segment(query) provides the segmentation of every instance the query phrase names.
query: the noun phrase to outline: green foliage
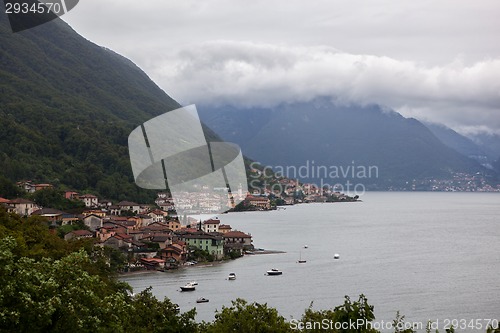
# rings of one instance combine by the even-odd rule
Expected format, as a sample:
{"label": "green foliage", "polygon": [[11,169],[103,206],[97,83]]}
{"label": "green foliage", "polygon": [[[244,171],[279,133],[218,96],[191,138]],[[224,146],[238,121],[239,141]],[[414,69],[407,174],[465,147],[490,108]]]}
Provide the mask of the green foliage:
{"label": "green foliage", "polygon": [[395,329],[394,333],[416,333],[416,331],[410,328],[406,328],[405,320],[404,322],[405,316],[400,314],[399,310],[396,315],[396,317],[393,321],[393,326]]}
{"label": "green foliage", "polygon": [[199,249],[199,248],[194,246],[190,246],[188,250],[188,260],[194,260],[202,262],[213,262],[216,258],[206,250]]}
{"label": "green foliage", "polygon": [[131,299],[127,294],[124,284],[118,290],[107,281],[103,280],[97,275],[91,274],[87,269],[92,263],[91,259],[84,251],[74,252],[57,261],[48,257],[38,261],[24,257],[16,259],[13,249],[17,246],[15,241],[11,236],[0,240],[0,330],[7,332],[178,332],[196,332],[197,325],[194,321],[195,310],[180,315],[176,305],[167,300],[159,301],[147,290]]}
{"label": "green foliage", "polygon": [[[308,309],[306,309],[304,314],[301,319],[301,323],[316,322],[322,322],[324,319],[333,324],[328,325],[332,330],[325,330],[320,327],[305,328],[302,332],[331,332],[354,333],[375,333],[378,331],[370,327],[369,323],[375,319],[373,312],[373,306],[369,305],[365,296],[360,294],[358,301],[352,302],[349,296],[345,296],[344,304],[336,307],[332,310],[326,310],[314,311],[312,308],[312,302]],[[357,325],[353,328],[351,323],[363,323],[363,325]],[[334,329],[337,327],[343,328],[339,330]]]}
{"label": "green foliage", "polygon": [[19,197],[21,197],[24,193],[24,191],[17,186],[12,182],[6,178],[4,176],[0,175],[0,197],[1,197],[9,199],[13,199]]}
{"label": "green foliage", "polygon": [[79,209],[84,209],[85,205],[82,201],[78,201],[74,200],[66,199],[62,190],[48,188],[46,189],[39,190],[29,195],[29,198],[42,207],[58,209],[64,211]]}
{"label": "green foliage", "polygon": [[0,168],[3,176],[12,181],[30,179],[36,182],[46,182],[79,191],[90,191],[110,199],[149,202],[154,198],[154,192],[140,189],[134,184],[128,155],[127,138],[132,129],[155,116],[180,106],[150,80],[145,73],[128,60],[106,49],[93,44],[77,34],[62,21],[53,22],[21,34],[12,34],[6,17],[3,13],[0,17],[0,126]]}
{"label": "green foliage", "polygon": [[244,299],[235,299],[230,307],[223,307],[221,312],[216,313],[214,322],[209,324],[205,323],[202,331],[209,333],[227,333],[231,332],[250,333],[268,333],[293,332],[290,326],[282,316],[274,308],[270,308],[265,304],[254,303],[248,304]]}

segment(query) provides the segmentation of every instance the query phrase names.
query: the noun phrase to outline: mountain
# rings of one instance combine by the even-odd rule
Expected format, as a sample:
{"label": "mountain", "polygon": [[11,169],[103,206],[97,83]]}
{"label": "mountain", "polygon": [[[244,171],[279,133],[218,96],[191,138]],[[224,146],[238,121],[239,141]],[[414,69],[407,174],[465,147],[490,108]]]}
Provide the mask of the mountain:
{"label": "mountain", "polygon": [[497,156],[493,156],[492,154],[488,154],[477,144],[469,138],[458,133],[445,125],[427,122],[423,122],[426,127],[441,141],[446,145],[454,149],[464,155],[475,160],[482,165],[489,168],[492,168],[491,164]]}
{"label": "mountain", "polygon": [[[393,187],[401,188],[414,179],[449,178],[453,172],[462,172],[473,173],[486,171],[482,166],[442,143],[426,126],[414,119],[408,119],[395,112],[376,106],[337,106],[324,97],[308,103],[283,104],[273,108],[238,109],[230,106],[217,107],[199,106],[201,119],[224,139],[239,144],[247,156],[265,164],[276,167],[278,171],[284,170],[287,176],[293,178],[301,169],[303,178],[320,184],[321,180],[331,185],[337,183],[344,184],[346,179],[378,189]],[[366,171],[373,167],[371,176],[362,170]]]}
{"label": "mountain", "polygon": [[471,134],[467,136],[490,156],[494,159],[500,159],[500,135],[491,133],[482,132],[482,133]]}
{"label": "mountain", "polygon": [[[154,196],[153,192],[140,189],[134,184],[128,154],[127,139],[130,132],[145,121],[180,106],[154,83],[144,72],[129,60],[109,50],[94,44],[79,35],[60,19],[19,33],[12,33],[6,15],[2,10],[0,19],[0,175],[14,181],[25,179],[41,182],[46,182],[83,192],[88,191],[110,199],[122,200],[147,201]],[[214,133],[206,129],[207,137],[218,139]]]}

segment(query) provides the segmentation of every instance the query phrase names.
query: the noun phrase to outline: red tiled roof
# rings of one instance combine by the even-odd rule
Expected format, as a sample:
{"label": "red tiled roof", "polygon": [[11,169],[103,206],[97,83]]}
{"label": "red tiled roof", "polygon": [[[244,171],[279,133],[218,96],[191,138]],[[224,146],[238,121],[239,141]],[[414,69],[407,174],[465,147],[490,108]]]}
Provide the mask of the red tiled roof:
{"label": "red tiled roof", "polygon": [[33,204],[35,203],[31,201],[23,198],[18,198],[16,199],[10,200],[9,204]]}
{"label": "red tiled roof", "polygon": [[220,224],[220,221],[218,221],[220,220],[210,219],[203,222],[204,225],[209,224]]}
{"label": "red tiled roof", "polygon": [[249,235],[240,231],[231,231],[229,232],[224,234],[223,237],[226,238],[251,238],[253,237]]}

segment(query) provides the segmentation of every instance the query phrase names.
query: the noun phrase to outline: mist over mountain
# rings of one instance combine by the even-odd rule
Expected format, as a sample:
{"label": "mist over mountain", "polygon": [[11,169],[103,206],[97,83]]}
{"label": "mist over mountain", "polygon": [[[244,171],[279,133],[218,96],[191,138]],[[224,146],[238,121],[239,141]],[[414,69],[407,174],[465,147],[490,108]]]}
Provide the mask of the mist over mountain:
{"label": "mist over mountain", "polygon": [[[326,98],[320,98],[308,103],[283,104],[274,108],[238,109],[230,106],[220,107],[199,106],[200,116],[204,122],[224,139],[239,144],[247,156],[265,164],[296,171],[302,166],[309,171],[307,180],[332,184],[345,182],[344,179],[350,179],[374,188],[383,189],[394,186],[404,187],[406,183],[418,179],[450,178],[455,172],[474,173],[487,171],[480,164],[442,143],[425,125],[414,119],[406,118],[395,112],[375,105],[367,106],[338,106]],[[364,175],[356,173],[363,168],[367,171],[370,166],[378,167],[378,175]],[[338,172],[338,178],[334,174],[318,175],[318,167]],[[355,174],[349,172],[342,174],[350,166],[356,170]]]}
{"label": "mist over mountain", "polygon": [[492,133],[486,133],[482,133],[468,134],[468,137],[477,145],[483,150],[490,156],[494,159],[500,159],[500,135]]}
{"label": "mist over mountain", "polygon": [[111,199],[148,200],[153,194],[134,185],[128,154],[127,139],[131,130],[145,121],[180,106],[154,83],[143,71],[127,59],[109,50],[91,43],[79,35],[60,19],[20,33],[12,33],[6,14],[2,11],[0,15],[0,128],[0,174],[12,181],[24,179],[61,185],[73,190],[92,192]]}
{"label": "mist over mountain", "polygon": [[441,141],[446,145],[452,148],[458,152],[466,156],[475,160],[482,165],[488,168],[492,168],[492,164],[497,157],[496,155],[492,153],[490,149],[488,149],[489,153],[486,153],[485,150],[471,139],[458,133],[452,129],[441,124],[423,122],[424,125]]}

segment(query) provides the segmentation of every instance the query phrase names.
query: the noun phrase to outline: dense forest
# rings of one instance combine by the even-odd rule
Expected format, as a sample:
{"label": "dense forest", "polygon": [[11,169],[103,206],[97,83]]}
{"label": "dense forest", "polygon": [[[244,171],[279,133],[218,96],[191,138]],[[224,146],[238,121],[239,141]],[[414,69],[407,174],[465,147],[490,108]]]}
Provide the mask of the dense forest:
{"label": "dense forest", "polygon": [[[39,27],[15,34],[11,32],[5,12],[0,12],[0,129],[0,173],[11,181],[28,180],[47,183],[82,192],[91,192],[108,199],[148,202],[154,197],[154,193],[139,188],[134,184],[129,159],[127,144],[129,132],[151,118],[181,106],[163,91],[141,70],[129,60],[109,50],[87,41],[59,19]],[[214,134],[207,130],[207,135],[215,139]]]}

